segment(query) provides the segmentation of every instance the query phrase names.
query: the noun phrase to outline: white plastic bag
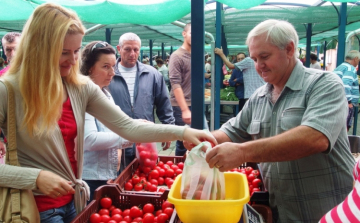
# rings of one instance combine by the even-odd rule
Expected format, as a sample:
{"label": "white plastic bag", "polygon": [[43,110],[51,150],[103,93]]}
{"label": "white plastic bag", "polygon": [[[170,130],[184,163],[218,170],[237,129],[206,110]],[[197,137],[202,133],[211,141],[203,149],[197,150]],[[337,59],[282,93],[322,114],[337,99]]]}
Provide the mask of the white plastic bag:
{"label": "white plastic bag", "polygon": [[184,165],[184,169],[182,174],[181,193],[183,199],[206,200],[221,200],[225,199],[225,184],[224,173],[219,171],[217,168],[210,168],[208,164],[205,159],[206,153],[201,150],[202,145],[207,145],[207,153],[212,149],[210,142],[203,142],[192,149],[189,153],[185,161]]}

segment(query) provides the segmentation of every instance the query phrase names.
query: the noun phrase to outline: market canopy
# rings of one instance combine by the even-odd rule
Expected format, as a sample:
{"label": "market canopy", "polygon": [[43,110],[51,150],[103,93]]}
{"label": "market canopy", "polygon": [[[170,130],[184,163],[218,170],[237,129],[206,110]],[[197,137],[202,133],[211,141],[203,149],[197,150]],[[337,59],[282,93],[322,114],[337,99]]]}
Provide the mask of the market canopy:
{"label": "market canopy", "polygon": [[[96,40],[106,40],[105,29],[108,28],[111,33],[111,44],[116,45],[120,36],[126,32],[133,32],[139,35],[142,41],[142,46],[149,46],[149,40],[153,40],[153,47],[160,47],[163,42],[169,52],[170,46],[177,47],[181,45],[183,40],[181,33],[183,29],[170,23],[176,21],[187,23],[191,21],[190,8],[190,0],[138,0],[132,1],[124,0],[100,1],[40,0],[8,0],[2,2],[0,6],[0,38],[8,31],[21,31],[25,22],[36,6],[45,2],[54,2],[76,11],[88,29],[98,24],[106,25],[105,26],[85,36],[84,43]],[[256,24],[267,19],[279,19],[286,20],[293,24],[299,35],[301,44],[306,44],[306,30],[305,25],[311,23],[313,31],[312,44],[321,44],[325,40],[337,40],[338,30],[338,18],[339,4],[333,5],[329,2],[312,0],[302,1],[302,3],[290,3],[293,1],[251,0],[218,0],[225,5],[222,21],[226,39],[231,54],[246,49],[245,40],[248,33]],[[346,33],[360,28],[360,11],[359,2],[348,3],[347,10],[347,22]],[[215,14],[215,1],[206,1],[205,12],[205,31],[210,32],[216,39]],[[210,38],[205,38],[206,43],[210,43]],[[348,1],[334,0],[334,2],[350,2]],[[305,2],[312,2],[306,5]]]}

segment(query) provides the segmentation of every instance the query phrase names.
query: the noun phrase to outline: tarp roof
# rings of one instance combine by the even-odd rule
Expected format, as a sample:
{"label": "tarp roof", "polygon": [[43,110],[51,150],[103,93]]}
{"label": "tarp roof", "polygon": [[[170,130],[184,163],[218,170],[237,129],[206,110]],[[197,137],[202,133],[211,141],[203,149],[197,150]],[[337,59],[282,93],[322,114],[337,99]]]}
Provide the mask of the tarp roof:
{"label": "tarp roof", "polygon": [[[105,28],[111,28],[111,45],[117,45],[119,36],[126,32],[133,32],[139,35],[142,40],[142,46],[148,46],[150,39],[154,41],[153,46],[160,47],[162,42],[168,47],[172,46],[177,47],[182,43],[181,28],[170,23],[176,20],[186,23],[191,21],[190,8],[190,0],[136,0],[131,2],[127,0],[97,1],[89,1],[51,0],[67,7],[72,8],[77,12],[87,28],[91,28],[97,24],[107,24],[106,26],[84,37],[84,43],[96,40],[105,40]],[[223,14],[223,22],[225,34],[230,53],[234,53],[240,50],[239,48],[244,47],[247,34],[258,23],[267,19],[280,19],[287,20],[293,24],[299,35],[301,44],[306,44],[306,31],[305,24],[313,23],[313,43],[321,43],[325,40],[337,39],[338,17],[337,7],[322,1],[312,0],[311,7],[295,6],[290,6],[300,1],[282,1],[290,4],[276,4],[271,0],[218,0],[227,6]],[[21,31],[26,20],[36,6],[47,0],[0,0],[0,38],[8,31]],[[359,2],[348,3],[347,10],[347,33],[360,28],[360,11]],[[215,14],[215,9],[208,7],[215,1],[204,1],[208,3],[205,8],[205,31],[210,32],[216,39]],[[211,39],[205,38],[208,44]],[[255,6],[264,3],[263,5],[256,7]],[[305,0],[301,3],[310,2]]]}

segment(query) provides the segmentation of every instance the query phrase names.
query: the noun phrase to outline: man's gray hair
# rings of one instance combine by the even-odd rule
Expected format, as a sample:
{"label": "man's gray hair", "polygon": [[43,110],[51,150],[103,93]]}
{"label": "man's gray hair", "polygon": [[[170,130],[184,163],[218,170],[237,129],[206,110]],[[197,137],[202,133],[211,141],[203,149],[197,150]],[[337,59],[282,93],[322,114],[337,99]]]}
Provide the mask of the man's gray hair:
{"label": "man's gray hair", "polygon": [[136,41],[140,43],[140,47],[141,45],[141,40],[138,35],[137,35],[134,33],[129,32],[127,33],[126,33],[120,36],[119,41],[119,45],[121,48],[125,40],[126,41]]}
{"label": "man's gray hair", "polygon": [[347,53],[345,57],[346,60],[351,60],[357,57],[360,59],[360,55],[359,51],[355,50],[352,50],[348,52]]}
{"label": "man's gray hair", "polygon": [[2,44],[4,44],[4,40],[5,41],[9,43],[11,43],[15,41],[15,38],[19,37],[20,39],[21,33],[17,32],[10,32],[6,34],[5,34],[2,39]]}
{"label": "man's gray hair", "polygon": [[280,49],[284,49],[290,42],[294,43],[295,52],[294,57],[297,58],[298,54],[297,48],[299,40],[298,34],[292,24],[286,21],[282,20],[269,19],[264,21],[260,23],[250,31],[247,37],[246,44],[248,45],[253,38],[261,35],[266,34],[266,37],[265,41],[269,40],[271,44],[275,45]]}

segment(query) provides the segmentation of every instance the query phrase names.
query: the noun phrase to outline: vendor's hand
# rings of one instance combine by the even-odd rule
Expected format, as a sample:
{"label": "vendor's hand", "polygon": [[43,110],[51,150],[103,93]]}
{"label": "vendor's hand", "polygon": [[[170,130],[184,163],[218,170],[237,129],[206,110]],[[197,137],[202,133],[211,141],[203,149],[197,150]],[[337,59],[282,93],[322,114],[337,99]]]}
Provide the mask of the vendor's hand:
{"label": "vendor's hand", "polygon": [[171,143],[171,141],[167,141],[169,142],[162,142],[161,146],[162,144],[162,149],[165,150],[166,150],[170,147]]}
{"label": "vendor's hand", "polygon": [[6,152],[6,148],[5,143],[1,142],[0,143],[0,158],[3,158],[5,156]]}
{"label": "vendor's hand", "polygon": [[70,181],[68,181],[57,175],[49,171],[41,170],[36,181],[36,184],[40,191],[46,195],[54,199],[68,194],[74,194],[75,192],[71,185],[73,183]]}
{"label": "vendor's hand", "polygon": [[221,49],[219,48],[215,48],[214,51],[214,53],[220,56],[224,55],[222,48]]}
{"label": "vendor's hand", "polygon": [[216,140],[212,135],[211,133],[208,133],[203,130],[201,130],[190,128],[186,128],[184,132],[184,146],[186,145],[188,150],[190,150],[195,146],[196,146],[202,142],[205,141],[207,141],[215,145],[217,145],[218,144]]}
{"label": "vendor's hand", "polygon": [[348,105],[349,108],[353,108],[353,104],[351,103],[349,104]]}
{"label": "vendor's hand", "polygon": [[235,143],[226,142],[219,145],[215,146],[212,150],[208,152],[206,156],[206,160],[208,163],[210,168],[211,168],[215,167],[220,169],[219,170],[223,172],[240,166],[243,163],[247,161],[245,160],[244,159],[244,154],[242,153],[241,146],[243,145]]}
{"label": "vendor's hand", "polygon": [[184,123],[190,125],[191,123],[191,112],[188,108],[187,110],[182,111],[182,118]]}

